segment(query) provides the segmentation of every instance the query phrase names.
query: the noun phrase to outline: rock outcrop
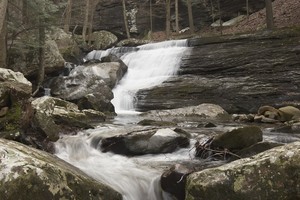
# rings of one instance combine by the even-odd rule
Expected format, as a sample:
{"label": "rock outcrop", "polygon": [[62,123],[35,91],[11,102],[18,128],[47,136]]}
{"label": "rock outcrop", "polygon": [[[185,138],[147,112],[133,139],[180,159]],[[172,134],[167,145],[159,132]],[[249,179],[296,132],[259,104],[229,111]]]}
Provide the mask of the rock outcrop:
{"label": "rock outcrop", "polygon": [[0,139],[0,154],[1,158],[0,167],[0,195],[2,200],[19,199],[29,200],[32,199],[89,199],[112,200],[123,199],[120,194],[109,187],[89,177],[76,168],[54,156],[49,154],[12,141]]}
{"label": "rock outcrop", "polygon": [[300,195],[298,184],[300,182],[298,174],[300,173],[300,143],[298,142],[293,143],[271,149],[250,158],[242,159],[224,165],[216,168],[207,169],[190,174],[187,179],[186,192],[185,200],[206,199],[214,200],[225,199],[298,199]]}
{"label": "rock outcrop", "polygon": [[105,120],[105,116],[103,113],[93,110],[84,110],[80,111],[77,105],[54,97],[44,96],[36,99],[32,102],[32,106],[34,110],[34,115],[33,122],[38,129],[45,134],[47,139],[54,142],[58,140],[59,136],[63,130],[73,129],[88,128],[93,128],[90,124],[92,122],[101,122]]}
{"label": "rock outcrop", "polygon": [[139,91],[137,95],[138,101],[137,106],[138,110],[143,111],[154,109],[158,109],[177,108],[183,105],[187,106],[198,105],[202,103],[212,103],[222,106],[228,113],[256,113],[259,107],[263,105],[267,105],[278,107],[289,105],[295,106],[299,105],[300,94],[298,90],[300,83],[298,76],[299,72],[300,58],[300,33],[296,30],[290,29],[271,33],[260,33],[253,35],[228,36],[226,37],[190,39],[189,42],[192,49],[191,55],[186,56],[182,61],[178,76],[170,79],[161,85],[150,89]]}

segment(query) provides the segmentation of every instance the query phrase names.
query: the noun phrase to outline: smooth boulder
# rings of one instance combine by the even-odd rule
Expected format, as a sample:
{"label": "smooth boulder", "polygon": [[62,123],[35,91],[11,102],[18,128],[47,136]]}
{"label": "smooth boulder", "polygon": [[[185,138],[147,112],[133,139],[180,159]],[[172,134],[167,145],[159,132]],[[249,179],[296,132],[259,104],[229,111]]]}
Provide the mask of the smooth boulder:
{"label": "smooth boulder", "polygon": [[102,139],[100,146],[102,151],[105,152],[110,151],[118,154],[127,155],[140,155],[149,154],[170,153],[174,151],[178,148],[187,147],[189,144],[189,140],[184,132],[176,129],[173,130],[169,128],[162,129],[152,128],[142,129],[131,132],[124,135],[120,135],[106,138]]}
{"label": "smooth boulder", "polygon": [[78,169],[60,159],[55,156],[9,140],[0,139],[0,155],[1,159],[0,166],[0,195],[2,200],[20,199],[24,200],[41,199],[84,199],[115,200],[122,199],[121,195],[108,186],[94,180],[86,175]]}

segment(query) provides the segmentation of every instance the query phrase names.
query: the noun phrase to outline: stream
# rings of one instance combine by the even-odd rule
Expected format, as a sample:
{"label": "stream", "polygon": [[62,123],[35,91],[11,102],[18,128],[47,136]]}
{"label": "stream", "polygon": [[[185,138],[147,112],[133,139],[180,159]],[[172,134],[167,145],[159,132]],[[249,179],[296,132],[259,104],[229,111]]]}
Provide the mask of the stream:
{"label": "stream", "polygon": [[134,125],[138,120],[138,112],[135,111],[135,104],[136,100],[135,95],[138,90],[153,87],[160,84],[170,77],[175,75],[180,66],[182,56],[188,54],[190,50],[185,39],[176,41],[169,41],[158,43],[142,45],[133,50],[131,48],[127,53],[121,48],[115,48],[104,51],[93,51],[87,55],[87,59],[98,59],[111,53],[117,54],[128,67],[128,71],[118,85],[113,89],[114,97],[113,102],[117,115],[111,124],[99,124],[97,128],[80,132],[74,136],[62,136],[56,143],[56,155],[62,159],[77,167],[90,176],[97,180],[110,186],[122,194],[124,200],[138,200],[142,199],[153,200],[168,200],[174,199],[163,191],[160,186],[160,175],[172,164],[178,161],[191,160],[193,159],[192,145],[187,148],[180,149],[171,154],[152,155],[148,155],[129,157],[118,155],[111,153],[102,153],[98,148],[93,145],[93,138],[102,137]]}

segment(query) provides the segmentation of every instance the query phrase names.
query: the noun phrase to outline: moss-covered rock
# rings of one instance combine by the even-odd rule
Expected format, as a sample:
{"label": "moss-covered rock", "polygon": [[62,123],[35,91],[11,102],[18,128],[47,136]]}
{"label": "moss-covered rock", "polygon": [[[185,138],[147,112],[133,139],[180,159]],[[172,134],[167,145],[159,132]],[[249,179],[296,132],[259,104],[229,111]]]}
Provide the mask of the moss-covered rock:
{"label": "moss-covered rock", "polygon": [[22,73],[16,72],[11,71],[13,70],[8,69],[0,68],[0,108],[1,112],[0,123],[0,133],[1,131],[0,137],[10,138],[14,138],[15,133],[19,132],[22,127],[26,125],[28,116],[26,116],[27,105],[28,105],[32,90],[32,86],[30,82],[24,77]]}
{"label": "moss-covered rock", "polygon": [[38,199],[74,199],[83,200],[88,199],[113,200],[122,199],[121,195],[109,187],[101,183],[94,180],[83,173],[81,171],[56,157],[45,152],[40,151],[15,142],[2,139],[0,139],[0,153],[1,157],[0,168],[0,195],[2,200],[19,199],[27,200]]}
{"label": "moss-covered rock", "polygon": [[35,111],[34,120],[35,126],[39,128],[43,132],[44,132],[51,141],[56,141],[59,137],[60,132],[66,127],[71,128],[93,128],[90,124],[92,122],[101,122],[105,120],[105,115],[98,111],[89,111],[91,110],[80,111],[76,105],[70,102],[65,101],[54,97],[44,96],[33,101],[32,106]]}
{"label": "moss-covered rock", "polygon": [[255,200],[262,199],[298,199],[300,195],[299,187],[300,177],[299,179],[300,169],[300,142],[293,143],[271,149],[250,158],[241,159],[222,166],[193,173],[187,177],[186,194],[186,200],[203,200],[208,199],[212,200],[227,199],[236,199],[234,200],[251,199]]}

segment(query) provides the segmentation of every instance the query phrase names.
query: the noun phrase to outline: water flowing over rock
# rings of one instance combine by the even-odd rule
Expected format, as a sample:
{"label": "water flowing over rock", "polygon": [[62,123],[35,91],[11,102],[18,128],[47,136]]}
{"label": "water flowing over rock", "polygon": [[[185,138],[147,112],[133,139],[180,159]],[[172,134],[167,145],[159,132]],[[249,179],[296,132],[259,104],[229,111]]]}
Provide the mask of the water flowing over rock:
{"label": "water flowing over rock", "polygon": [[150,128],[152,129],[143,129],[128,133],[129,134],[109,137],[102,139],[100,146],[102,151],[106,152],[109,151],[119,154],[128,155],[140,155],[149,154],[168,153],[172,152],[178,148],[183,147],[187,147],[189,144],[189,140],[186,135],[176,131],[168,128],[162,129]]}
{"label": "water flowing over rock", "polygon": [[121,58],[128,67],[128,71],[124,77],[114,89],[113,91],[114,95],[114,99],[112,101],[116,109],[117,114],[118,113],[135,111],[136,97],[136,93],[140,90],[146,88],[150,88],[160,84],[164,81],[176,74],[180,64],[182,56],[189,53],[189,49],[187,46],[186,40],[175,40],[173,41],[168,41],[157,43],[152,43],[144,45],[138,46],[136,51],[125,53]]}
{"label": "water flowing over rock", "polygon": [[142,111],[157,109],[162,109],[179,108],[183,105],[187,106],[198,105],[202,103],[212,103],[222,106],[228,113],[255,113],[261,105],[268,105],[276,107],[287,105],[298,105],[300,97],[299,91],[300,83],[298,78],[299,70],[300,51],[299,33],[291,31],[283,31],[250,35],[190,39],[189,43],[193,47],[190,55],[182,58],[182,62],[179,71],[179,76],[170,78],[162,84],[153,88],[143,89],[137,93],[137,110]]}
{"label": "water flowing over rock", "polygon": [[45,96],[40,98],[35,99],[32,103],[32,108],[33,106],[35,112],[34,117],[34,122],[36,126],[45,134],[50,141],[57,141],[59,137],[63,130],[66,130],[66,126],[74,129],[77,128],[94,128],[89,124],[92,122],[100,122],[105,120],[105,116],[103,113],[92,110],[86,110],[80,111],[77,105],[54,97]]}
{"label": "water flowing over rock", "polygon": [[206,199],[216,200],[223,199],[295,199],[299,198],[299,192],[298,188],[300,168],[300,143],[298,142],[293,143],[271,149],[250,158],[242,159],[224,165],[220,167],[208,169],[193,173],[187,177],[186,194],[185,200]]}
{"label": "water flowing over rock", "polygon": [[0,152],[1,158],[0,167],[1,171],[0,180],[0,195],[2,200],[19,199],[88,199],[113,200],[122,199],[121,195],[109,187],[89,177],[76,168],[70,165],[56,157],[45,152],[40,151],[18,143],[16,142],[0,139]]}

